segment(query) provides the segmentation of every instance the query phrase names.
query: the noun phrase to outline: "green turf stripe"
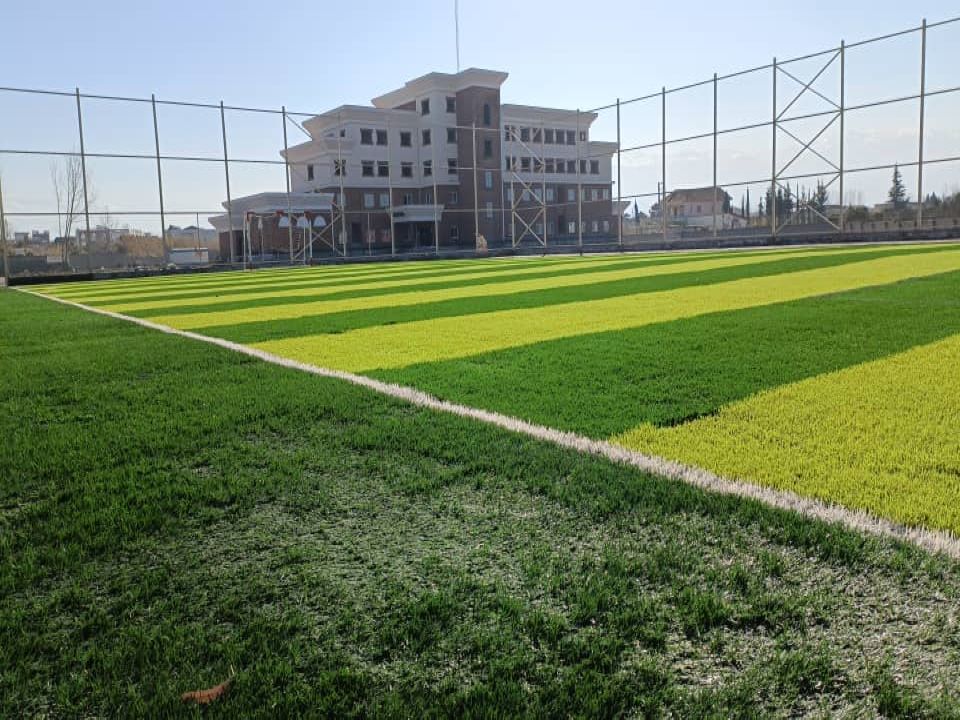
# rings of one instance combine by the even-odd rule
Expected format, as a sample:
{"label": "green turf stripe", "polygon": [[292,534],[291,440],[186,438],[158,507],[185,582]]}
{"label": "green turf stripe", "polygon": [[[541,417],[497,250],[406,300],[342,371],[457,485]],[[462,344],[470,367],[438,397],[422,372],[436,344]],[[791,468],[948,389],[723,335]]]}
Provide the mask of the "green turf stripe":
{"label": "green turf stripe", "polygon": [[418,387],[442,398],[547,425],[603,439],[641,424],[671,425],[716,412],[720,407],[777,386],[897,353],[960,332],[960,271],[947,274],[784,303],[694,317],[635,328],[573,337],[439,363],[427,363],[373,374],[380,379]]}

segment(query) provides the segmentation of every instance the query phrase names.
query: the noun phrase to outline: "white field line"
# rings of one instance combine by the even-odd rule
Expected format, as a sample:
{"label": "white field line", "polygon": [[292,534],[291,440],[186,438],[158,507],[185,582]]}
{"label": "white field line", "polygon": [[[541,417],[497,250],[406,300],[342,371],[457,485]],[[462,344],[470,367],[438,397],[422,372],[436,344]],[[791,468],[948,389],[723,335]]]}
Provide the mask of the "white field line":
{"label": "white field line", "polygon": [[763,487],[740,480],[725,478],[707,470],[635,451],[604,441],[539,425],[498,413],[442,400],[414,388],[384,382],[362,375],[311,365],[227,340],[169,327],[142,319],[27,290],[23,292],[104,316],[133,323],[154,330],[214,345],[276,365],[324,377],[335,378],[422,407],[479,421],[583,453],[603,457],[615,463],[630,466],[658,476],[683,482],[701,489],[758,501],[766,505],[795,512],[812,519],[839,524],[854,530],[910,543],[932,552],[942,553],[954,559],[960,559],[960,539],[949,532],[910,527],[881,518],[861,510],[855,510],[798,495],[792,492]]}

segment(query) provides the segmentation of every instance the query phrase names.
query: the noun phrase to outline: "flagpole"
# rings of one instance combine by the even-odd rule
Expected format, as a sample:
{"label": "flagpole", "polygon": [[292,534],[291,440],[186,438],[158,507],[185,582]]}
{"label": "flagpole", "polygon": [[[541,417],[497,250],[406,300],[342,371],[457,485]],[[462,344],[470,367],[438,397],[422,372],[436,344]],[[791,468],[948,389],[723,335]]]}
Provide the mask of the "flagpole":
{"label": "flagpole", "polygon": [[458,0],[454,0],[455,20],[456,53],[456,62],[457,72],[460,73],[460,53],[459,30],[459,4]]}

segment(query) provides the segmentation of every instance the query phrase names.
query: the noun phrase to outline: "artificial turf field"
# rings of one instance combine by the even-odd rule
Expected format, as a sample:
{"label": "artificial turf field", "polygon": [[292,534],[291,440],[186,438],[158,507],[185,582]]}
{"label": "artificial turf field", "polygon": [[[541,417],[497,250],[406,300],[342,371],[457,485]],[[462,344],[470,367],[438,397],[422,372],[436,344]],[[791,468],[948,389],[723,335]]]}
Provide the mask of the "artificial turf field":
{"label": "artificial turf field", "polygon": [[[708,493],[469,420],[420,409],[342,382],[277,367],[228,351],[6,290],[0,294],[0,584],[0,715],[189,715],[178,695],[234,677],[230,691],[204,715],[658,717],[818,716],[960,717],[960,565],[946,558],[741,499]],[[597,437],[679,431],[788,388],[802,398],[815,380],[870,405],[863,379],[919,383],[917,367],[942,372],[930,399],[901,397],[905,417],[930,414],[952,423],[949,340],[957,331],[956,248],[932,246],[802,252],[404,265],[182,277],[57,288],[55,292],[93,305],[160,304],[124,312],[171,318],[267,308],[311,307],[309,315],[206,325],[204,332],[272,345],[288,340],[290,356],[323,348],[327,359],[349,356],[347,343],[318,343],[316,336],[349,338],[414,325],[403,348],[381,347],[371,373]],[[477,355],[455,355],[457,337],[489,346],[488,313],[519,327],[523,312],[535,312],[526,337],[506,336]],[[947,477],[956,458],[935,429],[924,429],[926,462]],[[578,325],[590,302],[617,309],[596,315],[594,333]],[[908,478],[921,453],[907,445],[895,468]],[[440,362],[400,363],[432,346],[445,349]],[[672,320],[637,322],[654,308],[671,308]],[[415,328],[453,318],[431,339]],[[319,296],[342,304],[328,314],[315,312]],[[710,285],[728,289],[723,300],[709,297]],[[892,457],[883,447],[873,452],[880,466]],[[870,425],[881,433],[892,416]]]}
{"label": "artificial turf field", "polygon": [[41,290],[63,298],[256,347],[287,358],[415,387],[441,398],[598,439],[735,478],[867,512],[906,525],[960,534],[960,295],[960,245],[937,244],[594,257],[447,262],[286,270],[55,286]]}

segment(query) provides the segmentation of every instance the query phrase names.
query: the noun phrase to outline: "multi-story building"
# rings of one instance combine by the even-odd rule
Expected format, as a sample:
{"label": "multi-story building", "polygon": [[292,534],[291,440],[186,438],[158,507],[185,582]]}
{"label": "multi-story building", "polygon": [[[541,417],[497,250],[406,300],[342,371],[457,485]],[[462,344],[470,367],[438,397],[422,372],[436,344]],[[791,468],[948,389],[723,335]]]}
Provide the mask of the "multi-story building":
{"label": "multi-story building", "polygon": [[[372,100],[371,106],[345,105],[308,119],[302,125],[311,138],[281,153],[288,163],[295,205],[312,192],[331,198],[326,230],[335,234],[337,246],[356,250],[445,246],[474,247],[480,234],[491,244],[538,243],[615,233],[611,192],[611,159],[617,144],[590,140],[590,128],[597,115],[590,113],[501,103],[500,91],[507,73],[469,68],[456,74],[430,73]],[[275,253],[286,250],[289,231],[261,230]],[[219,231],[225,231],[225,216],[211,219]],[[281,200],[276,210],[281,217],[286,207]],[[234,251],[242,253],[242,240]],[[241,197],[233,205],[244,205]]]}

